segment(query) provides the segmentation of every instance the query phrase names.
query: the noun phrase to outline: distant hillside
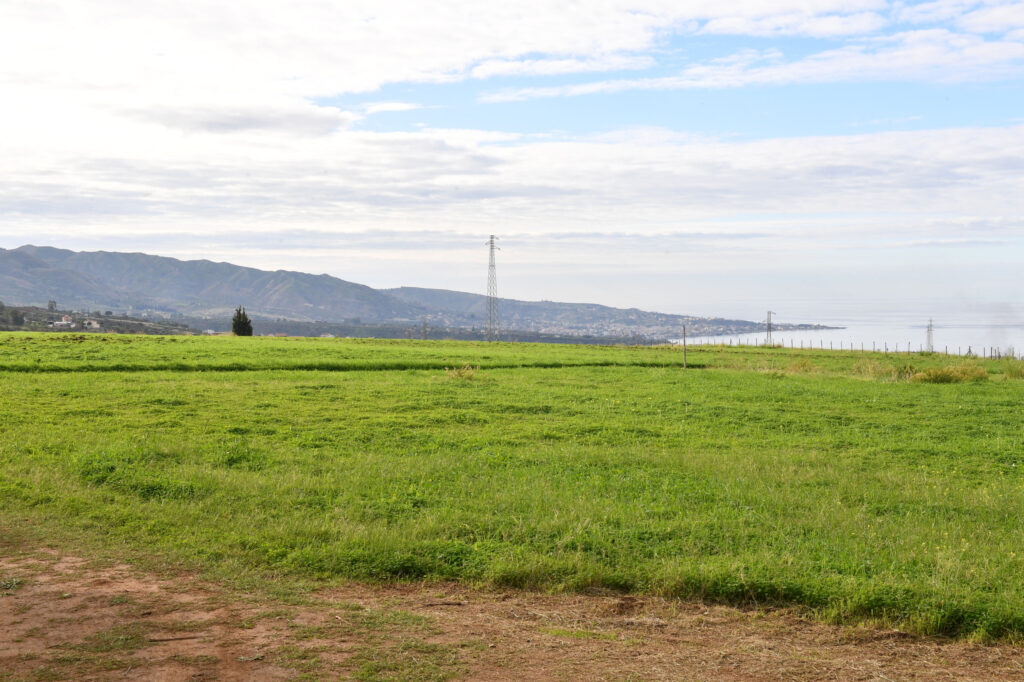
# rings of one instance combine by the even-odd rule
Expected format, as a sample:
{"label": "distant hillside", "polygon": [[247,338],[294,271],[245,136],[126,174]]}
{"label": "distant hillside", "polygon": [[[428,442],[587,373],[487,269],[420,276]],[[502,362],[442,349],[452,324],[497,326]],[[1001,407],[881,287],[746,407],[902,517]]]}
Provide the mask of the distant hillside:
{"label": "distant hillside", "polygon": [[41,259],[35,257],[23,246],[21,249],[9,250],[0,249],[0,299],[9,303],[44,306],[57,293],[68,299],[73,295],[77,300],[108,300],[111,294],[103,284],[79,272],[56,267]]}
{"label": "distant hillside", "polygon": [[[597,333],[627,337],[632,334],[665,338],[677,338],[682,335],[683,325],[693,335],[755,332],[764,328],[763,323],[732,319],[688,316],[645,311],[634,308],[624,309],[595,304],[543,301],[531,302],[500,298],[499,309],[502,327],[554,334],[590,334]],[[482,295],[446,290],[408,287],[383,290],[406,302],[441,311],[449,324],[480,325],[487,318],[486,297]],[[815,325],[779,325],[778,329],[811,328]]]}
{"label": "distant hillside", "polygon": [[44,305],[50,299],[58,300],[63,307],[145,309],[203,316],[228,315],[238,304],[244,304],[251,315],[313,321],[322,320],[339,321],[354,318],[376,321],[415,320],[430,312],[366,286],[327,276],[280,270],[272,272],[205,260],[187,261],[138,253],[98,252],[78,252],[47,247],[24,246],[12,251],[0,250],[0,298],[25,304]]}
{"label": "distant hillside", "polygon": [[[486,321],[486,297],[471,293],[410,287],[382,290],[328,276],[281,270],[272,272],[207,260],[187,261],[139,253],[79,252],[49,247],[24,246],[11,250],[0,249],[0,300],[11,304],[43,306],[52,299],[65,309],[115,311],[218,319],[228,317],[236,306],[243,304],[252,317],[307,322],[414,325],[425,321],[434,327],[480,329]],[[501,328],[550,335],[584,335],[622,338],[677,338],[685,325],[691,335],[730,334],[760,331],[764,324],[750,321],[676,315],[591,304],[500,300]],[[778,325],[778,329],[811,328],[815,325]]]}
{"label": "distant hillside", "polygon": [[[706,323],[708,319],[643,311],[638,309],[620,309],[597,304],[564,303],[547,301],[532,302],[501,298],[499,305],[502,325],[511,328],[539,331],[588,333],[595,325],[626,332],[637,329],[676,328],[697,322]],[[486,320],[486,297],[482,295],[444,290],[409,287],[383,290],[407,302],[451,313],[466,322]],[[752,323],[741,321],[724,321],[747,325]]]}

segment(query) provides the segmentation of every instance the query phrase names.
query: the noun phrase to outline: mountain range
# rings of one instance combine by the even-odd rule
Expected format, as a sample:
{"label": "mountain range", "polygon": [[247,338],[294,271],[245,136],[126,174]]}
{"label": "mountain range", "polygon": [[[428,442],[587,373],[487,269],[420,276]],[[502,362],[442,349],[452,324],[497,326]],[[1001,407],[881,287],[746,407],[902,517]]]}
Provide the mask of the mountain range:
{"label": "mountain range", "polygon": [[[62,309],[127,311],[136,314],[209,318],[229,317],[236,306],[243,304],[252,317],[301,321],[395,323],[417,324],[424,321],[436,326],[481,327],[486,319],[486,296],[456,291],[410,287],[380,290],[330,276],[282,270],[268,271],[208,260],[183,260],[140,253],[70,251],[53,247],[28,245],[13,249],[0,249],[0,300],[15,305],[44,305],[54,299]],[[763,323],[717,318],[683,316],[590,304],[499,300],[502,328],[550,333],[671,338],[681,335],[684,324],[691,334],[740,333],[763,330]],[[779,328],[812,328],[816,325],[779,325]]]}

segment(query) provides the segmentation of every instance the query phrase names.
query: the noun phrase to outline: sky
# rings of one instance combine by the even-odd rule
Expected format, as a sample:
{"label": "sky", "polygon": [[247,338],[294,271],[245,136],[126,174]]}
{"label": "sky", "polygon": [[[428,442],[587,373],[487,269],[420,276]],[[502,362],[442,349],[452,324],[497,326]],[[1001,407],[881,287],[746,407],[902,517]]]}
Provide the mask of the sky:
{"label": "sky", "polygon": [[1024,319],[1024,2],[996,0],[893,2],[882,0],[610,0],[482,2],[318,1],[4,0],[0,13],[0,248],[32,243],[82,250],[132,251],[332,275],[376,287],[417,286],[485,292],[488,234],[499,236],[498,283],[502,297],[582,301],[676,313],[757,318],[771,307],[779,321],[816,321],[894,313],[926,316],[987,315]]}

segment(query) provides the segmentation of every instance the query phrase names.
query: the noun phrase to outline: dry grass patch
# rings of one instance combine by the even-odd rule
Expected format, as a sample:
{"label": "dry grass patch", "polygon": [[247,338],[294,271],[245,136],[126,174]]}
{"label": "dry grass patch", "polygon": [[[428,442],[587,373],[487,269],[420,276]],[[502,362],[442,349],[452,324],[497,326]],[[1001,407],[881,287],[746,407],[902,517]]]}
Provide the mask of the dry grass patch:
{"label": "dry grass patch", "polygon": [[853,374],[860,377],[877,380],[895,380],[897,375],[896,368],[891,365],[872,358],[862,358],[853,365],[852,370]]}
{"label": "dry grass patch", "polygon": [[1004,377],[1015,379],[1024,379],[1024,360],[1008,359],[1003,362],[1001,367]]}
{"label": "dry grass patch", "polygon": [[910,377],[911,381],[925,383],[959,383],[984,381],[988,379],[988,372],[982,367],[972,364],[961,364],[959,365],[947,365],[943,367],[932,367],[919,372],[914,372]]}
{"label": "dry grass patch", "polygon": [[853,375],[875,380],[895,382],[906,381],[918,383],[934,383],[941,384],[979,382],[987,380],[989,374],[985,368],[972,362],[965,362],[932,367],[920,368],[910,363],[893,364],[872,358],[862,358],[851,367]]}
{"label": "dry grass patch", "polygon": [[475,378],[480,369],[480,366],[472,366],[468,363],[458,367],[444,367],[445,377],[448,380],[471,380]]}

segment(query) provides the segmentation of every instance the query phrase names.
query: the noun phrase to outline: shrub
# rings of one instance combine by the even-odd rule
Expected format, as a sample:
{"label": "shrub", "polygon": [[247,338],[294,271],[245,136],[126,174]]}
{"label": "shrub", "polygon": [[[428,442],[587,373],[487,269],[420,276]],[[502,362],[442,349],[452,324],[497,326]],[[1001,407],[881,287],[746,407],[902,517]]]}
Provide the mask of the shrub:
{"label": "shrub", "polygon": [[900,381],[910,381],[914,380],[915,376],[920,373],[916,367],[909,363],[904,363],[904,364],[894,367],[895,380]]}

